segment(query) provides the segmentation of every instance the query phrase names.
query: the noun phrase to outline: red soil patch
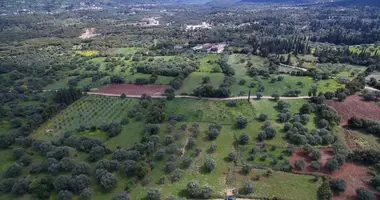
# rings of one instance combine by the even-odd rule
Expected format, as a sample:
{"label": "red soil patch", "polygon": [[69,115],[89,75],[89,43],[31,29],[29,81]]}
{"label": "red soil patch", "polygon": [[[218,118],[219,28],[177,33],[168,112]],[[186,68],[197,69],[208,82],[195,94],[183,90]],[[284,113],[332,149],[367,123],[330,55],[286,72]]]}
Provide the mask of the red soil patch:
{"label": "red soil patch", "polygon": [[[371,178],[370,171],[368,168],[362,165],[350,162],[346,162],[341,168],[333,172],[331,172],[322,166],[321,171],[314,171],[310,166],[311,158],[301,149],[296,152],[292,156],[290,161],[293,166],[296,160],[304,159],[306,163],[305,169],[301,170],[292,170],[297,172],[316,173],[322,173],[334,178],[340,178],[345,180],[347,184],[346,191],[340,194],[334,194],[333,200],[356,200],[356,189],[362,187],[370,189],[372,188],[369,184]],[[323,166],[324,166],[328,158],[333,157],[333,149],[320,149],[322,156],[321,162]],[[380,192],[372,191],[377,197],[377,199],[380,199]]]}
{"label": "red soil patch", "polygon": [[129,95],[140,95],[145,94],[153,96],[156,95],[160,95],[164,93],[165,89],[169,88],[168,87],[167,85],[144,85],[124,84],[109,84],[102,88],[98,89],[92,92],[108,94],[118,94],[120,95],[124,93],[128,96]]}
{"label": "red soil patch", "polygon": [[[310,164],[311,164],[312,160],[310,156],[307,154],[301,149],[299,149],[293,154],[290,160],[290,163],[294,166],[295,161],[297,160],[304,159],[305,163],[306,161],[306,166],[304,170],[298,170],[294,169],[294,171],[305,172],[324,173],[326,174],[330,172],[322,167],[320,171],[317,171],[312,168]],[[322,166],[324,166],[328,159],[334,156],[333,154],[333,150],[331,149],[320,149],[322,156],[321,160]]]}
{"label": "red soil patch", "polygon": [[356,95],[352,95],[354,96],[350,96],[343,102],[342,102],[331,100],[327,101],[327,104],[332,107],[338,112],[341,117],[342,115],[342,124],[347,124],[347,121],[351,118],[355,116],[361,118],[365,118],[377,121],[380,121],[380,107],[375,104],[376,103],[363,101],[361,97]]}

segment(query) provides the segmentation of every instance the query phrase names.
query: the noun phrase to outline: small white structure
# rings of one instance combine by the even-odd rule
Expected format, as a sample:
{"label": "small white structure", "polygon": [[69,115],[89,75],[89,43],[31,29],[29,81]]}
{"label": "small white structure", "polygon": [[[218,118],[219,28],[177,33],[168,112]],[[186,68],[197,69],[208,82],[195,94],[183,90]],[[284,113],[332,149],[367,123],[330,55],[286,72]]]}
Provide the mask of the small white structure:
{"label": "small white structure", "polygon": [[96,34],[96,28],[87,28],[85,32],[81,34],[82,35],[78,37],[81,39],[86,39],[100,35],[101,34]]}
{"label": "small white structure", "polygon": [[202,24],[198,25],[186,25],[186,31],[190,30],[205,29],[211,29],[212,27],[212,25],[206,22],[202,22]]}
{"label": "small white structure", "polygon": [[199,44],[191,49],[193,49],[195,51],[203,50],[208,52],[209,53],[222,53],[227,45],[226,43],[207,43],[203,44]]}

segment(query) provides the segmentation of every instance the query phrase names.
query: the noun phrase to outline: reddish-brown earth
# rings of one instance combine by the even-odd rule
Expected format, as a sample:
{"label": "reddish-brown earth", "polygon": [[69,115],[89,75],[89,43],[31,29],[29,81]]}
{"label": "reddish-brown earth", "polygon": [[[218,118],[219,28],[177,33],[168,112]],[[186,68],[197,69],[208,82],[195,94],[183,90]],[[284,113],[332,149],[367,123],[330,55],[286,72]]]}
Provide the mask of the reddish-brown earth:
{"label": "reddish-brown earth", "polygon": [[124,84],[109,84],[102,88],[92,91],[93,92],[107,94],[120,94],[120,95],[124,93],[128,96],[129,95],[140,95],[145,94],[153,96],[156,95],[162,95],[164,92],[168,87],[167,85],[144,85]]}
{"label": "reddish-brown earth", "polygon": [[[315,171],[310,167],[311,159],[302,149],[294,153],[290,161],[293,166],[295,161],[300,159],[304,159],[306,163],[305,169],[301,170],[293,170],[298,172],[317,173],[323,173],[331,177],[336,178],[340,178],[345,180],[347,184],[346,191],[340,194],[334,194],[333,200],[356,200],[356,189],[363,187],[370,189],[371,188],[369,184],[371,178],[370,171],[368,168],[362,165],[350,162],[345,163],[341,168],[333,172],[331,172],[325,168],[322,167],[320,171]],[[322,153],[322,158],[321,160],[322,166],[324,166],[328,158],[333,157],[333,149],[319,149]],[[380,193],[373,191],[379,200],[380,198]]]}
{"label": "reddish-brown earth", "polygon": [[371,102],[367,102],[362,100],[362,97],[355,95],[353,95],[348,97],[345,101],[341,102],[333,100],[331,100],[327,101],[327,104],[335,109],[339,114],[342,118],[342,124],[347,124],[347,121],[351,118],[355,116],[361,118],[365,118],[373,120],[380,121],[380,107],[375,104],[376,103]]}

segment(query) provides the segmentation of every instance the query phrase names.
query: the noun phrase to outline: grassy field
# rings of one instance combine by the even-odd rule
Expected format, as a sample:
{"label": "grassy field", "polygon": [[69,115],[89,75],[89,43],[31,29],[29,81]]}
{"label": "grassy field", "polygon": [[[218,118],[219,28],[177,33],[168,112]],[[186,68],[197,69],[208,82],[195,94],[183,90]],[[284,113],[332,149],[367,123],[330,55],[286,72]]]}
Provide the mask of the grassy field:
{"label": "grassy field", "polygon": [[267,61],[268,63],[267,59],[259,56],[252,55],[250,58],[250,59],[253,64],[253,66],[260,68],[264,68],[262,67],[266,66]]}
{"label": "grassy field", "polygon": [[[263,113],[268,115],[268,119],[271,120],[276,120],[279,113],[275,108],[275,107],[277,104],[277,102],[272,100],[268,100],[262,99],[263,100],[259,100],[251,101],[252,106],[253,105],[255,113],[258,115],[262,114]],[[303,99],[297,99],[295,100],[280,100],[290,104],[290,111],[293,113],[297,113],[299,112],[299,108],[301,108],[303,104],[307,103],[307,100]]]}
{"label": "grassy field", "polygon": [[136,53],[141,51],[145,51],[146,49],[139,47],[128,47],[124,48],[119,48],[115,50],[112,51],[117,54],[132,55]]}
{"label": "grassy field", "polygon": [[254,111],[252,107],[248,102],[243,100],[238,102],[237,107],[229,107],[226,105],[227,101],[213,101],[190,99],[175,99],[171,101],[168,101],[165,107],[165,112],[167,115],[176,114],[183,114],[185,117],[185,121],[192,122],[200,122],[217,123],[226,125],[230,125],[235,122],[235,118],[241,115],[246,116],[249,120],[253,120],[255,116]]}
{"label": "grassy field", "polygon": [[298,200],[302,199],[315,200],[317,199],[317,192],[318,188],[321,183],[321,180],[317,181],[312,180],[315,177],[308,175],[298,175],[289,173],[279,172],[274,172],[272,176],[265,176],[265,170],[254,170],[251,176],[247,176],[237,175],[237,182],[236,186],[241,187],[245,180],[253,179],[256,174],[262,175],[261,176],[260,180],[254,182],[256,187],[254,194],[247,196],[252,198],[275,197],[279,197],[286,200]]}
{"label": "grassy field", "polygon": [[216,62],[221,56],[218,54],[208,54],[208,55],[200,59],[200,66],[198,71],[201,72],[212,72],[213,70],[214,69],[218,69],[216,70],[221,71],[220,67],[219,66]]}
{"label": "grassy field", "polygon": [[183,85],[180,89],[175,92],[178,94],[192,94],[194,90],[195,89],[202,86],[202,78],[207,76],[210,77],[211,83],[211,84],[214,88],[218,88],[223,81],[224,77],[224,74],[220,73],[215,73],[197,72],[193,72],[183,81]]}
{"label": "grassy field", "polygon": [[69,88],[69,86],[68,81],[73,78],[75,77],[66,77],[64,78],[59,80],[53,83],[48,85],[45,87],[43,88],[46,90],[54,90],[64,88]]}
{"label": "grassy field", "polygon": [[[271,82],[271,78],[266,79],[266,78],[261,77],[254,79],[249,79],[249,77],[245,77],[246,83],[243,85],[239,85],[240,78],[236,80],[238,81],[231,86],[231,90],[232,96],[237,96],[242,93],[247,94],[251,88],[251,94],[255,96],[257,92],[260,85],[264,86],[265,90],[261,93],[265,96],[271,96],[273,93],[278,92],[282,95],[287,91],[297,89],[302,90],[300,96],[307,96],[310,89],[316,83],[309,77],[304,77],[292,76],[284,75],[284,79],[281,81],[277,81],[273,83]],[[254,88],[249,87],[251,83],[255,84]],[[277,78],[277,75],[272,77]],[[298,84],[302,82],[302,85]]]}
{"label": "grassy field", "polygon": [[[127,82],[125,83],[130,83],[134,84],[136,79],[139,78],[143,78],[148,79],[152,76],[149,74],[136,73],[132,75],[126,75],[125,81]],[[170,82],[174,79],[173,77],[165,76],[158,76],[158,77],[155,83],[153,84],[160,84],[165,85],[170,84]]]}
{"label": "grassy field", "polygon": [[320,92],[328,92],[328,91],[332,92],[336,91],[336,89],[340,88],[344,88],[345,86],[344,84],[340,84],[337,79],[330,79],[326,80],[322,80],[318,81],[317,91]]}

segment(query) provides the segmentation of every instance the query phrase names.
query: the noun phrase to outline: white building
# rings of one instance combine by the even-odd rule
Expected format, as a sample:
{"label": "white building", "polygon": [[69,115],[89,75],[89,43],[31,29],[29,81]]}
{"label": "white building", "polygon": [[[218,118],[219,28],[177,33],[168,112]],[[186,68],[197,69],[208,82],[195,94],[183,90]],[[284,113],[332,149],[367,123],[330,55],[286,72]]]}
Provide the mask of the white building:
{"label": "white building", "polygon": [[186,31],[190,30],[205,29],[211,29],[212,27],[212,25],[206,22],[202,22],[202,24],[198,25],[186,25]]}

